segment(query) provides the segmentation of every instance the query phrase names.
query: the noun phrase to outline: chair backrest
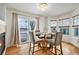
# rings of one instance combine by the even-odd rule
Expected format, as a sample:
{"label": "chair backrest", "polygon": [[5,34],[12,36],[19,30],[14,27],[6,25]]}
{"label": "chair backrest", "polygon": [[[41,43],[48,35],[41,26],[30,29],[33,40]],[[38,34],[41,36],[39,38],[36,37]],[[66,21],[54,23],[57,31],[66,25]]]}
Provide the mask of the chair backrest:
{"label": "chair backrest", "polygon": [[56,33],[55,44],[58,45],[62,43],[62,37],[63,33],[62,32],[58,32]]}
{"label": "chair backrest", "polygon": [[34,33],[30,31],[29,34],[30,38],[30,40],[34,45],[35,42]]}

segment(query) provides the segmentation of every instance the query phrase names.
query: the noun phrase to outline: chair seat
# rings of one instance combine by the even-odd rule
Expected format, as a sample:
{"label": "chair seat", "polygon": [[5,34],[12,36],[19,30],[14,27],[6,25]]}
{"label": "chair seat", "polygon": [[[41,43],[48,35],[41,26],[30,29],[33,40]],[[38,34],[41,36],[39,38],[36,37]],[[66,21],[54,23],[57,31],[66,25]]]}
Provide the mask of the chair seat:
{"label": "chair seat", "polygon": [[37,37],[41,39],[45,37],[44,36],[42,33],[40,36]]}
{"label": "chair seat", "polygon": [[39,33],[36,33],[36,36],[38,36],[42,33],[37,32]]}
{"label": "chair seat", "polygon": [[[55,45],[55,43],[54,39],[48,39],[48,41],[50,44],[51,45]],[[59,45],[59,43],[56,43],[56,45]]]}
{"label": "chair seat", "polygon": [[51,34],[47,34],[49,35],[46,35],[47,40],[48,39],[52,39],[52,35]]}
{"label": "chair seat", "polygon": [[43,40],[38,40],[34,43],[36,44],[40,44],[38,43],[43,42]]}
{"label": "chair seat", "polygon": [[47,40],[50,44],[54,44],[54,40],[53,39],[49,39]]}

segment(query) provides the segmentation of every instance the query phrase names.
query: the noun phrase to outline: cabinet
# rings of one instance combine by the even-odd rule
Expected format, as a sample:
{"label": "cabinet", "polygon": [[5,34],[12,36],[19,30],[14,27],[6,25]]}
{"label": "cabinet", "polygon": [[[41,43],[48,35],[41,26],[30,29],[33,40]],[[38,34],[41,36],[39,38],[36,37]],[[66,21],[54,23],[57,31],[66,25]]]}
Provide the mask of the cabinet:
{"label": "cabinet", "polygon": [[3,53],[5,49],[5,32],[4,32],[0,34],[0,55],[3,54]]}

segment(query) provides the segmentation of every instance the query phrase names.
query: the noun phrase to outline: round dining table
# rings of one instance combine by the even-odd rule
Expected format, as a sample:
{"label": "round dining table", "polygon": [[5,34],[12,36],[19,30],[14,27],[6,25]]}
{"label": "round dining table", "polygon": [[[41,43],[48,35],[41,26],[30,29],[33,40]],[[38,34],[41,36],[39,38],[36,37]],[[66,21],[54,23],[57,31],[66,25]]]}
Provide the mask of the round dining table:
{"label": "round dining table", "polygon": [[54,34],[50,33],[42,32],[44,33],[37,33],[36,36],[38,36],[39,39],[43,39],[42,40],[38,45],[43,51],[43,54],[45,51],[45,53],[49,50],[50,50],[51,47],[49,42],[48,39],[52,39],[53,36],[52,35]]}

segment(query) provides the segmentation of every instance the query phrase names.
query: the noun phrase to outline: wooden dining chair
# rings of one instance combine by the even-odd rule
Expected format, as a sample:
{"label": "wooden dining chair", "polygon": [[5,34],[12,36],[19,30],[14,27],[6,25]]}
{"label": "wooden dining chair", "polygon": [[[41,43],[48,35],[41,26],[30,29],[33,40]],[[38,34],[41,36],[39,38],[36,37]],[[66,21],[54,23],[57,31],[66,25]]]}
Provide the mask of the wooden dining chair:
{"label": "wooden dining chair", "polygon": [[[40,44],[40,42],[43,40],[36,40],[38,39],[35,40],[34,36],[34,32],[29,32],[29,37],[30,35],[29,39],[30,37],[30,42],[29,53],[30,55],[31,49],[32,48],[33,48],[32,53],[33,55],[35,51],[36,53],[35,48],[36,47]],[[32,45],[33,43],[33,47],[31,47]],[[38,51],[41,49],[37,50]]]}
{"label": "wooden dining chair", "polygon": [[[54,47],[55,51],[55,55],[57,55],[57,51],[61,52],[59,53],[63,55],[62,46],[62,32],[57,32],[56,35],[55,39],[48,40],[50,43],[51,48],[53,49]],[[58,44],[60,47],[60,49],[57,48]]]}

